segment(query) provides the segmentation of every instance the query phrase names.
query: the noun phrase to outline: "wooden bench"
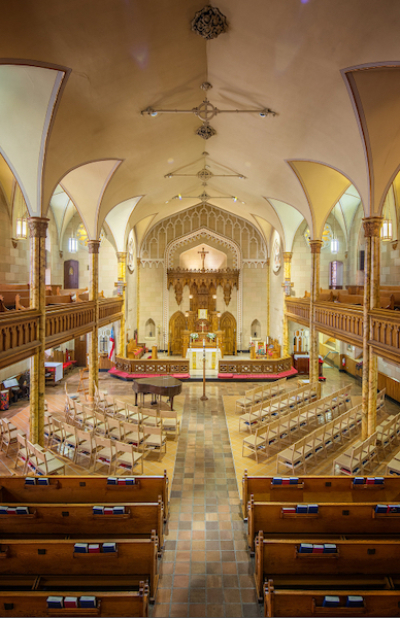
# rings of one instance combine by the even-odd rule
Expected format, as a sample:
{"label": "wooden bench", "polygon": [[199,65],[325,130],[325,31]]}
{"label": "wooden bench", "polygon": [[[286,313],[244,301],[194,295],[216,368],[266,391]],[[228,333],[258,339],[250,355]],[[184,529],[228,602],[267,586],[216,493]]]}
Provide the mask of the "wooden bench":
{"label": "wooden bench", "polygon": [[[388,576],[400,574],[400,563],[398,559],[400,547],[400,540],[382,540],[368,539],[356,540],[328,539],[321,537],[317,540],[304,538],[299,539],[265,539],[261,531],[256,538],[255,565],[255,578],[257,594],[262,599],[264,581],[279,575],[318,575],[341,576],[346,575],[350,580],[354,573],[358,579],[360,575],[384,575]],[[306,545],[320,548],[320,553],[302,553],[301,549]],[[322,553],[322,546],[330,544],[330,553]]]}
{"label": "wooden bench", "polygon": [[[370,482],[366,483],[366,476],[361,483],[361,477],[335,476],[309,476],[293,477],[289,485],[290,478],[286,478],[282,485],[282,477],[273,477],[249,476],[246,469],[242,482],[242,498],[243,516],[247,519],[247,507],[251,495],[256,502],[273,502],[320,503],[328,502],[355,503],[361,502],[394,503],[400,502],[400,478],[388,476],[384,477],[377,477],[377,483],[372,482],[375,477],[370,477]],[[355,485],[354,481],[355,477],[360,479]]]}
{"label": "wooden bench", "polygon": [[[107,582],[107,577],[112,576],[118,579],[121,575],[130,578],[134,581],[148,581],[150,595],[150,599],[154,599],[158,583],[157,556],[158,541],[154,531],[151,539],[116,539],[116,551],[111,553],[76,553],[75,548],[75,543],[86,542],[81,539],[12,539],[2,540],[0,548],[0,572],[2,581],[4,575],[9,576],[24,575],[36,575],[53,577],[57,575],[65,577],[95,576],[98,581],[100,577]],[[97,539],[92,538],[88,542],[101,545],[105,542],[104,538]]]}
{"label": "wooden bench", "polygon": [[67,597],[80,597],[88,594],[79,588],[79,584],[74,590],[69,588],[66,590],[61,587],[53,591],[0,591],[0,617],[13,616],[23,617],[30,616],[93,616],[116,617],[123,616],[148,617],[148,587],[144,582],[137,592],[127,591],[110,591],[98,590],[92,595],[96,597],[96,608],[71,608],[65,607],[61,609],[48,607],[47,600],[48,596]]}
{"label": "wooden bench", "polygon": [[[307,590],[287,589],[290,585],[280,588],[276,584],[275,580],[271,579],[264,586],[264,616],[271,618],[273,617],[332,616],[338,617],[363,615],[376,617],[385,616],[399,616],[400,590],[377,590],[353,589],[344,591],[343,589],[315,589]],[[349,607],[348,605],[348,595],[363,597],[363,607]],[[335,607],[324,607],[323,604],[325,596],[338,596],[340,605]]]}
{"label": "wooden bench", "polygon": [[166,470],[163,476],[144,476],[136,477],[134,485],[126,484],[126,478],[116,479],[117,484],[109,484],[107,476],[61,476],[49,479],[49,485],[38,485],[39,477],[34,477],[36,484],[26,484],[24,477],[0,477],[0,503],[26,503],[27,501],[37,503],[72,503],[101,505],[106,504],[127,504],[141,502],[157,502],[160,495],[164,506],[164,517],[167,518],[169,513],[169,498],[168,494],[169,482]]}
{"label": "wooden bench", "polygon": [[[248,544],[251,550],[254,551],[254,540],[259,531],[263,531],[265,536],[306,535],[310,536],[331,534],[336,535],[356,536],[381,535],[392,536],[399,533],[400,514],[375,514],[375,508],[378,502],[350,503],[318,503],[318,514],[287,513],[281,509],[288,508],[295,508],[298,504],[302,504],[300,500],[293,503],[287,502],[275,503],[255,502],[251,497],[248,507]],[[388,504],[380,498],[378,504]]]}
{"label": "wooden bench", "polygon": [[[142,538],[151,537],[153,531],[156,530],[160,553],[164,545],[163,522],[163,504],[160,496],[158,503],[113,504],[113,506],[124,506],[124,514],[93,514],[93,508],[97,504],[74,504],[70,503],[52,504],[39,504],[25,501],[24,506],[30,511],[25,515],[6,515],[0,514],[0,528],[2,538],[27,538],[31,537],[42,538],[69,535],[74,537],[121,538]],[[8,507],[21,507],[20,503],[7,503]]]}

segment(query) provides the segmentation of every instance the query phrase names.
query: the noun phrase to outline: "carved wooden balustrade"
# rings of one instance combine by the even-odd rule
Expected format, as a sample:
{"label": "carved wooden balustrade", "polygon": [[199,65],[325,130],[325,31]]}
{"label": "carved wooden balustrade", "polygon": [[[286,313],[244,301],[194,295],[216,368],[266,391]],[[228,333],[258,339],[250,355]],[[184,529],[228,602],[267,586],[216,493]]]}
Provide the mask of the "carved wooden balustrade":
{"label": "carved wooden balustrade", "polygon": [[382,309],[375,309],[370,312],[370,343],[377,354],[396,362],[400,362],[400,312]]}
{"label": "carved wooden balustrade", "polygon": [[286,314],[289,319],[305,326],[309,327],[310,313],[310,304],[309,299],[302,299],[286,297],[286,305],[287,309]]}
{"label": "carved wooden balustrade", "polygon": [[359,306],[325,302],[316,303],[315,310],[315,318],[317,330],[326,334],[359,347],[362,347],[363,333],[363,307]]}
{"label": "carved wooden balustrade", "polygon": [[[0,368],[8,366],[32,356],[39,347],[38,335],[39,319],[39,312],[33,309],[28,309],[23,311],[13,311],[0,313]],[[95,305],[94,301],[83,301],[69,304],[52,305],[46,306],[46,347],[50,348],[90,332],[93,327]],[[121,316],[122,299],[118,298],[99,299],[99,325],[103,326],[111,322],[119,320]]]}
{"label": "carved wooden balustrade", "polygon": [[39,346],[38,336],[39,316],[39,312],[33,309],[19,312],[10,312],[0,313],[0,369],[25,359],[34,354]]}

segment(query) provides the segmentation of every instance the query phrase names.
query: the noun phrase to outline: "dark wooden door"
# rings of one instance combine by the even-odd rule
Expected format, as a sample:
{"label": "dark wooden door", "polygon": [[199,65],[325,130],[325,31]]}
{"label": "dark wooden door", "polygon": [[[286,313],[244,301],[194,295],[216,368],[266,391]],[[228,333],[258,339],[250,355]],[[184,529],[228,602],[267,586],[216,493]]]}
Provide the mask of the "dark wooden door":
{"label": "dark wooden door", "polygon": [[236,355],[236,321],[233,315],[229,312],[225,312],[221,317],[220,324],[221,328],[224,332],[224,355]]}
{"label": "dark wooden door", "polygon": [[77,362],[77,366],[82,367],[87,367],[87,346],[86,344],[87,336],[83,335],[75,339],[75,359]]}
{"label": "dark wooden door", "polygon": [[64,263],[64,289],[79,289],[79,262],[76,260],[66,260]]}
{"label": "dark wooden door", "polygon": [[182,332],[185,328],[186,323],[184,314],[182,312],[176,311],[170,319],[170,325],[169,329],[170,337],[170,343],[172,355],[182,355],[183,347]]}

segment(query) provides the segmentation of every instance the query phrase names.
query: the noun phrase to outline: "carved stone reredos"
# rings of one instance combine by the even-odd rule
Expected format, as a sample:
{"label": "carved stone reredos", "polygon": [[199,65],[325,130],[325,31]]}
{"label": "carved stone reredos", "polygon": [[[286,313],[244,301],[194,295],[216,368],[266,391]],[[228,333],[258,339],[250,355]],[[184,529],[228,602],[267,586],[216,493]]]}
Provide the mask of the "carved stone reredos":
{"label": "carved stone reredos", "polygon": [[213,39],[217,37],[228,30],[228,25],[226,17],[221,13],[219,9],[210,5],[206,5],[201,10],[196,13],[191,25],[193,31],[207,40]]}

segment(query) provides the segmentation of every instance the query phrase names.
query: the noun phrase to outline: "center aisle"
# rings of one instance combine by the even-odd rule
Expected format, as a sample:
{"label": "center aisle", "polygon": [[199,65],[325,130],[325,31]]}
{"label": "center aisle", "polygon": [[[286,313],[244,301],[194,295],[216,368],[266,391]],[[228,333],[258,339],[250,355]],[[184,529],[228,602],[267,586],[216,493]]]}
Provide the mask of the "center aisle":
{"label": "center aisle", "polygon": [[240,502],[222,398],[224,394],[239,394],[244,390],[233,385],[208,385],[207,390],[208,401],[201,403],[202,385],[188,384],[184,386],[185,399],[181,433],[179,440],[170,500],[171,507],[164,554],[160,567],[160,580],[155,606],[150,610],[153,617],[221,617],[262,616],[262,606],[257,604],[253,573],[253,565],[248,552],[244,525],[240,512]]}

